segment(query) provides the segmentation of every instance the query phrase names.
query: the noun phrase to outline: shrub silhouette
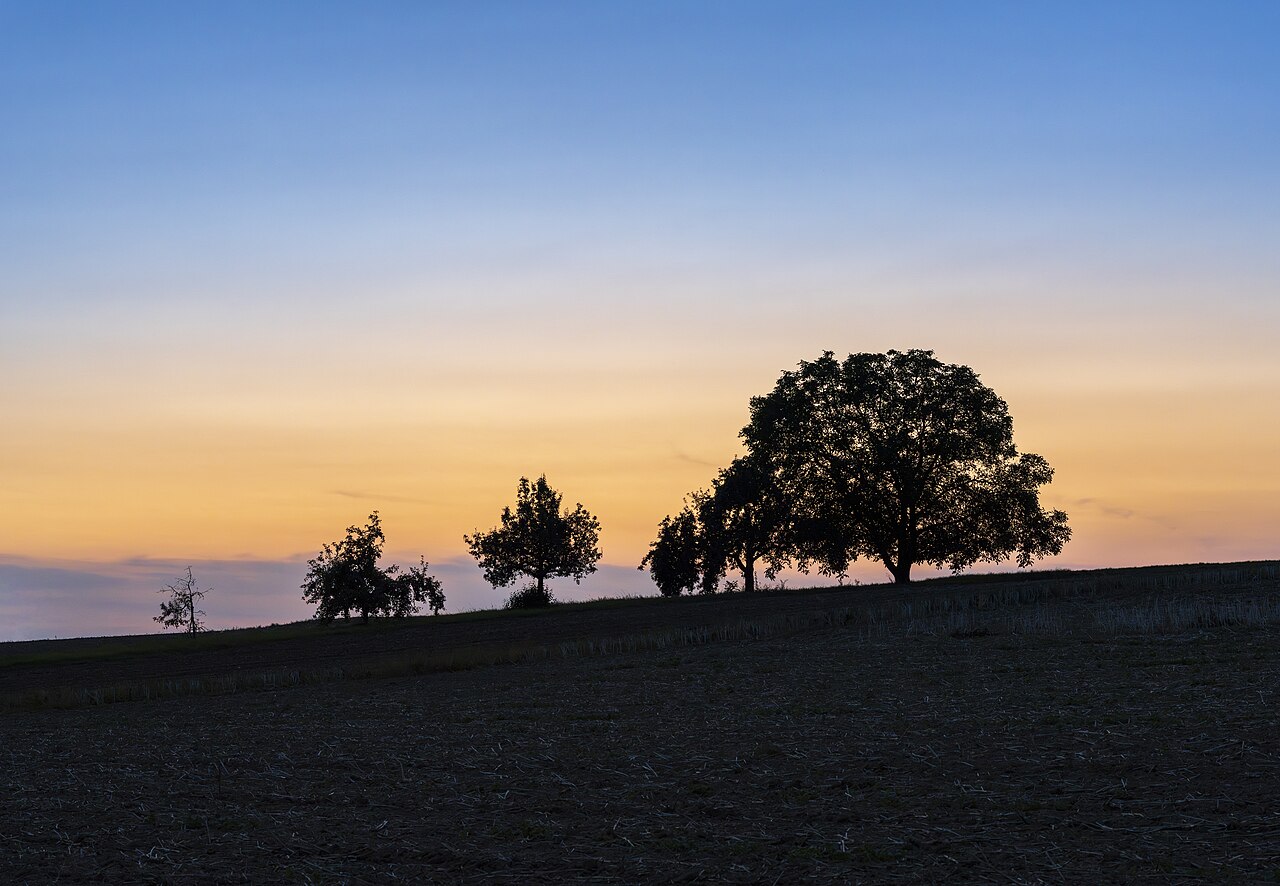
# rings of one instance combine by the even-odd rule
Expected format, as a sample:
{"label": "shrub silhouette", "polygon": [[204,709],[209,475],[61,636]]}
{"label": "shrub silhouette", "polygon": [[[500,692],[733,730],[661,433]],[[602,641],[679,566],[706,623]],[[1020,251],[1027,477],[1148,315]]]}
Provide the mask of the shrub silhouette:
{"label": "shrub silhouette", "polygon": [[512,592],[503,608],[510,610],[544,608],[549,607],[556,602],[551,592],[546,587],[540,589],[536,584],[529,584]]}

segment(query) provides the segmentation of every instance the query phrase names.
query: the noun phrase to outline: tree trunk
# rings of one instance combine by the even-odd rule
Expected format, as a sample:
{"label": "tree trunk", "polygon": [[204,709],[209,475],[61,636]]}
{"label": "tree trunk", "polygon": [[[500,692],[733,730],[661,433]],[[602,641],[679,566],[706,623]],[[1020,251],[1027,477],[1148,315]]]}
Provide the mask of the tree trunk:
{"label": "tree trunk", "polygon": [[748,558],[743,568],[744,592],[749,593],[756,591],[754,568],[755,558]]}
{"label": "tree trunk", "polygon": [[541,574],[537,578],[537,586],[539,601],[540,602],[546,599],[546,595],[544,583],[545,579]]}
{"label": "tree trunk", "polygon": [[886,563],[894,577],[895,584],[905,584],[910,583],[910,571],[914,561],[916,549],[914,534],[905,529],[900,529],[896,545],[896,566],[886,559]]}

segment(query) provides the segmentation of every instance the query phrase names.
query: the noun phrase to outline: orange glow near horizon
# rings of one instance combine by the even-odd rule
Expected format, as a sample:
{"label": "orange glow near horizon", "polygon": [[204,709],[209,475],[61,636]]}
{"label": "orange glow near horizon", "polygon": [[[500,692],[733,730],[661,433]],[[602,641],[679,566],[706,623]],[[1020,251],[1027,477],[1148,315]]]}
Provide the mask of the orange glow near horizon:
{"label": "orange glow near horizon", "polygon": [[[2,442],[8,501],[0,519],[6,554],[40,558],[281,558],[307,555],[376,508],[383,513],[390,550],[420,552],[436,560],[465,554],[462,533],[491,526],[513,497],[516,478],[545,473],[570,503],[580,501],[602,519],[605,561],[623,566],[638,563],[661,517],[678,509],[683,495],[702,486],[737,452],[750,394],[767,392],[779,371],[760,360],[721,363],[701,376],[689,365],[646,372],[633,366],[567,374],[562,366],[522,373],[512,364],[422,387],[392,380],[366,395],[359,384],[315,385],[299,374],[219,398],[199,396],[200,375],[145,381],[158,387],[139,400],[108,396],[109,379],[83,386],[58,409],[47,392],[10,406],[11,430]],[[1075,537],[1059,560],[1081,566],[1280,556],[1269,528],[1280,523],[1279,417],[1257,404],[1277,401],[1275,380],[1262,378],[1251,387],[1230,383],[1183,390],[1091,374],[1088,367],[1051,379],[979,356],[967,361],[1010,403],[1019,448],[1044,454],[1058,473],[1043,502],[1068,511]],[[957,361],[956,348],[945,348],[940,357]]]}

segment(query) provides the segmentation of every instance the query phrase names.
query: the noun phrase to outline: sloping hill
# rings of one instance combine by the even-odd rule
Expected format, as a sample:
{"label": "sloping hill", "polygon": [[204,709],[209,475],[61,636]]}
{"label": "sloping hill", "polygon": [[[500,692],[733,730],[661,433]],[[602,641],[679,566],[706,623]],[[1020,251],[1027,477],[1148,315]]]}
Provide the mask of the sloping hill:
{"label": "sloping hill", "polygon": [[196,635],[155,635],[0,644],[0,706],[62,706],[178,694],[216,692],[357,677],[443,670],[520,660],[773,635],[838,624],[874,631],[894,626],[916,631],[939,620],[962,631],[973,613],[996,609],[1015,611],[1081,602],[1228,598],[1249,599],[1280,590],[1280,562],[1256,562],[964,576],[923,581],[909,585],[846,586],[671,599],[637,598],[562,605],[546,610],[481,612],[374,622],[370,625],[305,623]]}
{"label": "sloping hill", "polygon": [[[647,624],[666,627],[614,645],[580,637],[520,664],[374,680],[336,680],[278,691],[194,696],[243,686],[206,681],[188,697],[64,710],[12,710],[0,716],[0,882],[331,883],[851,883],[1262,883],[1280,873],[1276,712],[1280,701],[1280,584],[1275,563],[1051,577],[1041,581],[949,582],[914,589],[803,593],[767,598],[620,603],[527,617],[485,615],[314,637],[365,653],[374,639],[399,656],[408,637],[497,638]],[[255,642],[206,654],[214,666],[273,645]],[[176,667],[183,657],[147,654],[132,661]],[[698,628],[743,612],[759,615],[718,630]],[[276,631],[280,651],[307,651]],[[392,658],[370,673],[394,673]]]}

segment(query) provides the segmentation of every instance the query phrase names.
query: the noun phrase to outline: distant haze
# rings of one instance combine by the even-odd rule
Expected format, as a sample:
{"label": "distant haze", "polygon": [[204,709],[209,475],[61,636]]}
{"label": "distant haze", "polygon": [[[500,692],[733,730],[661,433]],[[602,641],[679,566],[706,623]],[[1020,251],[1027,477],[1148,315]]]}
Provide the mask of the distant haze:
{"label": "distant haze", "polygon": [[[563,596],[653,592],[637,565],[659,521],[738,452],[749,396],[768,392],[781,371],[820,354],[923,347],[972,368],[1009,403],[1019,448],[1044,455],[1058,472],[1042,503],[1068,511],[1075,534],[1058,565],[1093,566],[1280,557],[1280,55],[1280,3],[604,4],[64,4],[14,2],[0,11],[0,639],[153,630],[159,589],[189,564],[216,589],[204,604],[214,627],[306,617],[298,589],[307,557],[378,508],[394,560],[437,564],[452,610],[498,603],[465,553],[462,533],[493,526],[521,476],[540,475],[601,518],[605,569]],[[855,576],[888,577],[874,564]]]}

